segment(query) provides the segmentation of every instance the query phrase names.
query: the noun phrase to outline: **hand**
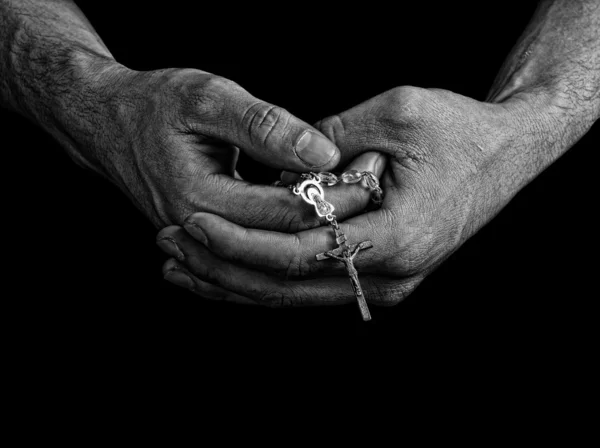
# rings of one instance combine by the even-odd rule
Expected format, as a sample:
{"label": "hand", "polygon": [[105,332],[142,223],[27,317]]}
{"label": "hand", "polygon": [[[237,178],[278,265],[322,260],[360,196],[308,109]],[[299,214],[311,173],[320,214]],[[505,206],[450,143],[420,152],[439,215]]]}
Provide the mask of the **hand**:
{"label": "hand", "polygon": [[[496,214],[538,168],[521,161],[531,148],[540,118],[522,97],[500,104],[482,103],[447,91],[403,87],[389,91],[337,116],[322,121],[317,127],[341,149],[342,163],[367,151],[378,151],[389,156],[389,165],[380,182],[386,196],[382,208],[350,219],[340,225],[351,244],[371,239],[375,247],[358,254],[354,261],[367,299],[374,304],[395,304],[405,297],[442,261]],[[173,226],[161,231],[159,235],[173,237],[184,256],[179,262],[172,259],[165,262],[164,271],[167,279],[192,289],[201,295],[248,303],[260,303],[272,305],[335,304],[355,301],[343,264],[332,260],[317,261],[314,255],[336,247],[333,233],[329,227],[321,227],[289,235],[280,233],[246,229],[213,214],[199,213],[189,218],[184,229]]]}
{"label": "hand", "polygon": [[281,188],[250,184],[241,180],[235,169],[240,149],[256,160],[273,167],[301,171],[318,168],[327,169],[336,165],[339,159],[339,150],[318,131],[281,108],[266,103],[254,97],[234,82],[197,70],[172,69],[155,72],[136,72],[125,70],[104,75],[112,93],[111,101],[118,106],[113,116],[104,115],[91,131],[95,137],[86,150],[101,172],[123,189],[154,224],[161,227],[175,223],[182,224],[185,217],[193,212],[202,211],[218,214],[244,226],[286,230],[310,227],[317,224],[311,216],[306,223],[294,204],[294,200]]}

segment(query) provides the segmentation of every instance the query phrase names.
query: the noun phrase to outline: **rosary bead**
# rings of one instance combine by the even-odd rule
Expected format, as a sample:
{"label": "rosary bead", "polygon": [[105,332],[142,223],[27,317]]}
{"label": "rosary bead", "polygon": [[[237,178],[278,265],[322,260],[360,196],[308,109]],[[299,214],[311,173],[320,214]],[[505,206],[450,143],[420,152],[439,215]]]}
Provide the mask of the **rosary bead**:
{"label": "rosary bead", "polygon": [[320,181],[328,186],[332,186],[338,183],[339,181],[338,177],[334,174],[330,172],[320,172],[319,175]]}
{"label": "rosary bead", "polygon": [[373,190],[379,187],[379,184],[377,180],[374,175],[373,175],[369,173],[365,175],[366,182],[368,187],[372,190]]}
{"label": "rosary bead", "polygon": [[362,178],[362,173],[356,170],[350,170],[342,174],[342,178],[343,182],[350,184],[356,183],[360,181]]}
{"label": "rosary bead", "polygon": [[372,192],[372,199],[375,204],[381,204],[383,201],[383,193],[381,189],[379,187]]}

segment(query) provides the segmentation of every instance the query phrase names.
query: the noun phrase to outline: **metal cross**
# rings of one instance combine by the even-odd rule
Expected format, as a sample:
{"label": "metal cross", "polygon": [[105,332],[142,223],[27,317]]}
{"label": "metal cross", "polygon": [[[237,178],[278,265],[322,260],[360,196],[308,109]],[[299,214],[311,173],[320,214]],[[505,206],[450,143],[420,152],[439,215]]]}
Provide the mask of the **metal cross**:
{"label": "metal cross", "polygon": [[372,241],[365,241],[357,244],[349,245],[346,242],[346,237],[339,227],[336,221],[331,222],[336,235],[336,241],[338,245],[336,249],[315,255],[318,261],[332,258],[344,263],[348,272],[352,287],[358,302],[359,308],[364,321],[370,321],[371,317],[358,277],[358,273],[353,264],[353,260],[360,250],[373,247]]}

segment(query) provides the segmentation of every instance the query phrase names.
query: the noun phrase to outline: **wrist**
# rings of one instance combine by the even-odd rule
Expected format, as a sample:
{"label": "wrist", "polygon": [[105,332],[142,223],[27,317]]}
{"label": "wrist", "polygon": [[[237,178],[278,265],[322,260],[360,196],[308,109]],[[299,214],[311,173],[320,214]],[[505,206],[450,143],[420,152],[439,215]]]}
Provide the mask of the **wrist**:
{"label": "wrist", "polygon": [[481,145],[487,150],[478,155],[480,159],[478,181],[475,190],[475,199],[470,222],[472,229],[466,233],[471,234],[491,219],[521,190],[566,150],[561,138],[564,126],[556,112],[555,106],[549,98],[543,95],[534,95],[520,93],[496,104],[490,104],[491,119],[485,121],[486,136],[488,136],[487,145]]}
{"label": "wrist", "polygon": [[600,116],[600,89],[599,80],[591,79],[580,79],[581,85],[576,86],[566,80],[562,81],[558,80],[548,81],[543,85],[539,83],[521,87],[511,92],[505,92],[503,101],[497,104],[519,117],[517,131],[533,137],[533,142],[537,148],[537,156],[544,167],[556,160],[583,136]]}
{"label": "wrist", "polygon": [[589,109],[579,104],[574,104],[572,99],[558,92],[540,89],[535,91],[520,91],[498,103],[489,105],[494,111],[489,134],[492,141],[490,155],[481,165],[473,218],[473,226],[478,229],[505,206],[517,193],[570,148],[589,128],[593,122],[590,118]]}
{"label": "wrist", "polygon": [[111,145],[106,144],[107,139],[117,139],[112,135],[119,127],[119,98],[126,81],[134,72],[112,59],[83,52],[73,53],[70,68],[70,85],[67,90],[54,93],[44,115],[38,122],[43,128],[56,138],[73,160],[80,165],[109,177],[106,163],[110,155],[106,152]]}

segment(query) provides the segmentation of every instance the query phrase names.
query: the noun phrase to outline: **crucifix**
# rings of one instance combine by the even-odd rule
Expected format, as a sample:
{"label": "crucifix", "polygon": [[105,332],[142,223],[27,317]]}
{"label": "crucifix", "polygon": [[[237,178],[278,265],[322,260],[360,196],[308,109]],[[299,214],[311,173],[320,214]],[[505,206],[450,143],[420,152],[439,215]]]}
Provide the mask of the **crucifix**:
{"label": "crucifix", "polygon": [[366,241],[356,244],[348,245],[346,236],[340,228],[333,212],[335,207],[324,199],[324,191],[320,184],[321,178],[317,176],[310,175],[303,178],[304,180],[291,190],[297,195],[300,195],[306,202],[314,206],[317,213],[320,217],[325,217],[329,223],[334,229],[338,246],[336,249],[321,253],[316,255],[316,259],[320,261],[328,259],[334,259],[343,262],[347,270],[353,291],[356,297],[363,320],[366,321],[372,320],[365,297],[358,278],[358,273],[354,265],[354,259],[360,250],[367,249],[373,247],[372,241]]}
{"label": "crucifix", "polygon": [[372,319],[358,278],[358,274],[353,262],[354,258],[360,250],[373,247],[372,241],[365,241],[357,244],[349,245],[346,242],[346,237],[334,220],[335,224],[332,223],[336,236],[336,241],[339,246],[336,249],[322,253],[316,255],[316,259],[320,261],[332,258],[344,263],[346,267],[355,296],[356,296],[363,320],[368,321]]}

